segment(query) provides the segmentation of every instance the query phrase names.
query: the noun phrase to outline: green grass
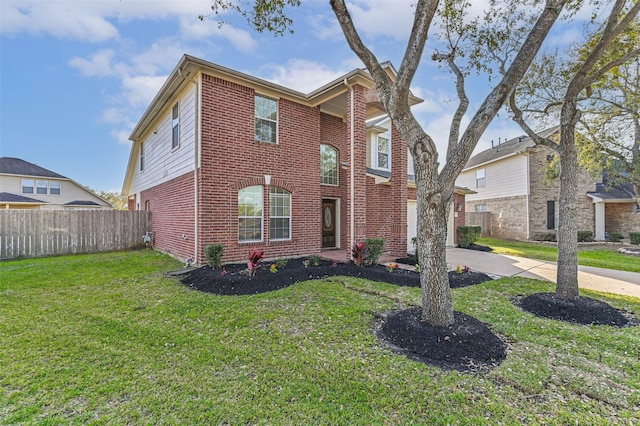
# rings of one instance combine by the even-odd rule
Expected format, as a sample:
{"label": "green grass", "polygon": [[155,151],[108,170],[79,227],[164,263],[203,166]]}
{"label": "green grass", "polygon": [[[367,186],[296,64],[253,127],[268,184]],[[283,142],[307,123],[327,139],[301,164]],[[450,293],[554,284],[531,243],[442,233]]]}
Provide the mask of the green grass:
{"label": "green grass", "polygon": [[[591,248],[587,246],[580,246],[578,254],[578,261],[579,265],[596,267],[633,272],[640,272],[640,262],[638,257],[619,253],[616,248]],[[488,246],[492,248],[495,253],[549,261],[557,261],[557,247],[540,243],[509,240],[503,240],[494,238],[482,237],[477,242],[477,244]]]}
{"label": "green grass", "polygon": [[[491,372],[478,375],[447,372],[399,356],[377,341],[372,331],[375,313],[420,303],[420,290],[350,278],[303,282],[279,291],[260,295],[228,297],[199,293],[163,276],[163,272],[181,267],[175,260],[151,251],[141,251],[0,262],[0,424],[359,424],[631,424],[640,421],[639,327],[621,329],[599,326],[579,326],[537,318],[516,308],[510,301],[513,296],[553,290],[549,283],[519,278],[504,279],[453,291],[455,308],[487,323],[510,344],[506,361]],[[640,316],[640,299],[589,294]]]}

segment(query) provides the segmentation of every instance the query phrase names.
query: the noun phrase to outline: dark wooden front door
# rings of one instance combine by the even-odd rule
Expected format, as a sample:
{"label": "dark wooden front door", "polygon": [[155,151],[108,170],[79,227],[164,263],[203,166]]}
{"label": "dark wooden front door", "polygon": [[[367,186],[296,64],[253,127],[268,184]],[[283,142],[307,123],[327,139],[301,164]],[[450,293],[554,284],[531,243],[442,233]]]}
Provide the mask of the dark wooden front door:
{"label": "dark wooden front door", "polygon": [[336,229],[335,200],[324,199],[322,203],[322,248],[332,248],[336,247]]}

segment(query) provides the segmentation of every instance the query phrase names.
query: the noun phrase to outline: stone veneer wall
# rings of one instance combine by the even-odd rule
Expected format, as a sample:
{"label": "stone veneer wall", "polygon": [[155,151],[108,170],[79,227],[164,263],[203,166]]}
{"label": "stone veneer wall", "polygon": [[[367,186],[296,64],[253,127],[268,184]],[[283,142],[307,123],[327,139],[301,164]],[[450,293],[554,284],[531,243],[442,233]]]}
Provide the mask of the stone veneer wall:
{"label": "stone veneer wall", "polygon": [[[547,229],[547,202],[552,200],[558,202],[560,185],[559,178],[549,181],[545,176],[547,164],[547,156],[553,154],[552,149],[545,147],[538,147],[537,151],[529,155],[530,193],[529,215],[530,225],[530,238],[534,238],[536,234],[554,232],[554,230]],[[585,193],[595,190],[595,180],[587,171],[582,171],[579,176],[577,196],[577,213],[578,229],[595,232],[595,208],[593,202]]]}
{"label": "stone veneer wall", "polygon": [[640,214],[634,212],[635,203],[610,203],[605,205],[605,229],[609,234],[614,233],[622,234],[624,238],[629,238],[629,232],[640,232]]}

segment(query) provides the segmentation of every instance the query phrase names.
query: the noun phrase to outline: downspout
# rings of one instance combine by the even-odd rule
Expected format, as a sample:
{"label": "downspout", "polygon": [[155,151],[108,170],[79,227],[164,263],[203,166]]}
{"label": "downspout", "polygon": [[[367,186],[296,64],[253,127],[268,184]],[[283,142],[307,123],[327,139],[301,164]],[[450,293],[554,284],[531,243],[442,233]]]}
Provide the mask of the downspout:
{"label": "downspout", "polygon": [[354,141],[355,137],[354,110],[354,88],[348,84],[348,79],[344,77],[343,84],[349,88],[350,94],[350,192],[351,196],[350,201],[350,241],[348,249],[349,257],[352,258],[352,247],[354,247],[355,241],[355,193],[354,195],[355,186],[354,179],[355,181],[354,158],[355,152]]}
{"label": "downspout", "polygon": [[186,81],[195,84],[196,88],[195,99],[195,107],[194,109],[197,116],[194,122],[195,129],[194,154],[194,254],[193,261],[196,267],[199,266],[199,200],[199,186],[198,182],[199,170],[199,158],[201,137],[200,130],[200,125],[201,115],[199,97],[200,99],[200,86],[197,80],[188,78],[182,74],[182,69],[178,68],[178,74]]}

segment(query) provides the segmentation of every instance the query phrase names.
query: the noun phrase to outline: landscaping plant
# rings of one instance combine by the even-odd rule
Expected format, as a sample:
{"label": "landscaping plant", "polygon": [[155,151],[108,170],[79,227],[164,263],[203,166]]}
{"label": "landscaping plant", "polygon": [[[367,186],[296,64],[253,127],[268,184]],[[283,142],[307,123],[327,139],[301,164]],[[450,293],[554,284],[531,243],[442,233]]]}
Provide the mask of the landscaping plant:
{"label": "landscaping plant", "polygon": [[352,250],[353,262],[358,266],[364,266],[364,262],[368,255],[368,248],[364,242],[355,242]]}
{"label": "landscaping plant", "polygon": [[461,226],[457,228],[458,232],[458,243],[459,247],[463,248],[467,248],[471,245],[475,243],[480,237],[483,229],[479,226]]}
{"label": "landscaping plant", "polygon": [[260,263],[264,255],[264,249],[258,249],[254,247],[250,252],[249,256],[249,260],[247,264],[251,276],[254,276],[259,268],[263,265]]}
{"label": "landscaping plant", "polygon": [[214,244],[212,245],[207,245],[204,250],[204,252],[207,263],[211,268],[216,269],[222,267],[221,260],[223,252],[223,246],[218,244]]}
{"label": "landscaping plant", "polygon": [[368,253],[364,261],[364,266],[372,266],[377,265],[380,257],[382,255],[385,242],[385,239],[381,238],[369,238],[364,241],[368,251]]}

